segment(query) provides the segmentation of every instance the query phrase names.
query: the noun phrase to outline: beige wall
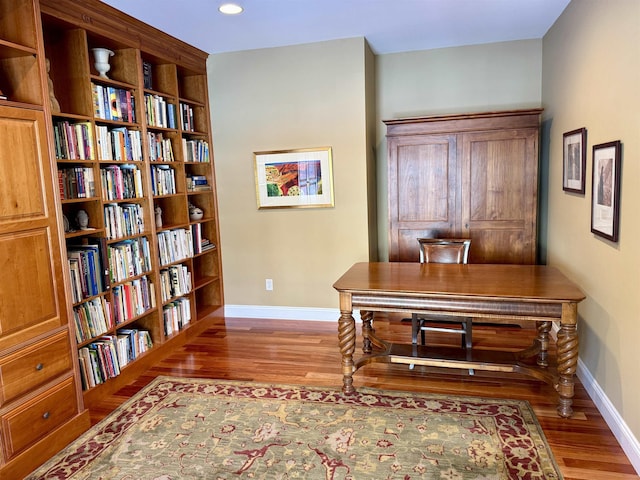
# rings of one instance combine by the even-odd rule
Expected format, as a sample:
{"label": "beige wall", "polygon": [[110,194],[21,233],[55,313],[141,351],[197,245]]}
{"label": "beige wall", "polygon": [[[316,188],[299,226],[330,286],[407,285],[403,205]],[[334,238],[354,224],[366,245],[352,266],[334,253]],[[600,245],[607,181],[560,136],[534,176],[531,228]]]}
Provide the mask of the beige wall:
{"label": "beige wall", "polygon": [[[368,242],[366,97],[365,60],[372,57],[363,37],[296,46],[211,55],[208,62],[213,135],[217,181],[225,293],[225,303],[230,305],[277,306],[338,309],[338,296],[331,286],[353,262],[369,260]],[[335,208],[257,210],[252,152],[323,146],[332,146]],[[274,290],[270,293],[265,290],[265,278],[273,278]]]}
{"label": "beige wall", "polygon": [[[637,351],[640,333],[640,250],[637,245],[640,232],[640,93],[640,2],[625,0],[573,0],[543,40],[543,95],[544,117],[549,129],[548,164],[549,175],[548,262],[559,267],[579,284],[588,297],[579,307],[580,359],[636,437],[640,439],[640,378]],[[590,234],[591,182],[592,145],[621,139],[623,146],[620,240],[615,244]],[[582,127],[587,127],[587,178],[585,195],[568,194],[562,191],[562,133]]]}
{"label": "beige wall", "polygon": [[383,55],[376,57],[377,106],[378,110],[378,137],[377,146],[378,170],[379,257],[385,261],[388,257],[388,215],[386,186],[387,174],[385,127],[382,120],[406,117],[440,114],[477,112],[537,107],[541,105],[542,40],[527,40]]}

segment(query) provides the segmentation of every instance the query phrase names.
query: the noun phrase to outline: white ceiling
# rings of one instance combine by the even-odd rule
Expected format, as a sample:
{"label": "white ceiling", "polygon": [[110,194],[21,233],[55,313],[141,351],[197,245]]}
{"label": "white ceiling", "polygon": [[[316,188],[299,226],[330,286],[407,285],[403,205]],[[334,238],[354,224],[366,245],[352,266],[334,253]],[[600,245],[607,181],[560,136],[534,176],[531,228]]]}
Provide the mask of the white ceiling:
{"label": "white ceiling", "polygon": [[542,38],[571,0],[235,0],[246,9],[238,16],[224,16],[217,11],[218,6],[228,0],[102,0],[110,5],[209,53],[216,53],[308,43],[342,38],[365,37],[375,53],[379,54],[526,39]]}

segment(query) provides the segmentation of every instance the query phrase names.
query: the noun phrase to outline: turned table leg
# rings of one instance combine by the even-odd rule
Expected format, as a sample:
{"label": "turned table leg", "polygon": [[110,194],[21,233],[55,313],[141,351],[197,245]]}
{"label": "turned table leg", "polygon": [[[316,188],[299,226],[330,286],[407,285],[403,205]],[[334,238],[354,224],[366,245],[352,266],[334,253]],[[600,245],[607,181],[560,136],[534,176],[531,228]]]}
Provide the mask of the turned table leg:
{"label": "turned table leg", "polygon": [[557,348],[558,364],[557,366],[559,377],[558,385],[556,386],[559,396],[558,412],[560,416],[567,418],[573,414],[572,403],[574,394],[575,374],[577,365],[578,355],[577,312],[577,304],[573,303],[566,303],[562,305],[562,315],[560,328],[557,338]]}
{"label": "turned table leg", "polygon": [[544,322],[538,322],[537,327],[537,333],[538,331],[537,339],[540,349],[537,359],[537,365],[543,367],[548,367],[548,358],[549,336],[549,332],[551,328],[551,323],[549,320]]}
{"label": "turned table leg", "polygon": [[351,294],[340,292],[340,311],[341,313],[338,325],[338,331],[339,345],[342,357],[343,387],[343,392],[348,394],[356,392],[353,386],[353,380],[352,376],[354,371],[353,355],[355,350],[355,340],[356,334],[355,321],[352,312]]}
{"label": "turned table leg", "polygon": [[368,354],[372,353],[372,348],[371,335],[373,332],[372,324],[373,316],[373,312],[367,311],[360,311],[360,315],[362,322],[363,351],[363,353]]}

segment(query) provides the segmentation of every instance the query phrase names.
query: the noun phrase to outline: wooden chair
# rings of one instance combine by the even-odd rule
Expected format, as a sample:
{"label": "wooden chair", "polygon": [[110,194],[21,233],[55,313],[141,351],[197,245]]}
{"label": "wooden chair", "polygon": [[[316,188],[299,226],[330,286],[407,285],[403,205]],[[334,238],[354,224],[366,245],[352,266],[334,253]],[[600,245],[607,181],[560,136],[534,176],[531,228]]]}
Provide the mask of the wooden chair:
{"label": "wooden chair", "polygon": [[[412,318],[412,343],[417,345],[417,336],[420,331],[422,345],[426,344],[425,331],[456,333],[461,335],[461,348],[466,349],[472,349],[472,318],[448,315],[413,313]],[[441,239],[419,238],[420,250],[420,263],[449,263],[468,264],[471,239]]]}

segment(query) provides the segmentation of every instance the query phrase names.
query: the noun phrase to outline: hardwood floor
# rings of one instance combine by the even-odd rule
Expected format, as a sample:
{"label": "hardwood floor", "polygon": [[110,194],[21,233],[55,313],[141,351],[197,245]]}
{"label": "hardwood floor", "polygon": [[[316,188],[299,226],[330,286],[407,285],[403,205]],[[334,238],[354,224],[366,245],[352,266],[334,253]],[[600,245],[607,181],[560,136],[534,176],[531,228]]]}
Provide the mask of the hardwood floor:
{"label": "hardwood floor", "polygon": [[[201,377],[287,384],[302,384],[342,388],[340,355],[337,343],[337,322],[283,321],[257,319],[213,318],[204,333],[191,339],[130,384],[91,407],[91,417],[94,424],[158,376]],[[429,369],[417,366],[411,372],[406,365],[370,364],[354,374],[354,387],[367,386],[396,390],[521,399],[528,400],[533,407],[565,479],[600,480],[639,478],[617,441],[581,384],[577,382],[573,408],[575,413],[571,419],[561,419],[556,412],[556,395],[552,387],[545,383],[518,375],[476,371],[473,377],[465,370]],[[535,331],[514,326],[475,325],[474,330],[474,348],[502,348],[522,349],[530,344],[535,335]],[[377,318],[374,323],[377,334],[388,341],[410,341],[410,325],[397,318]],[[457,346],[460,337],[438,334],[438,342]],[[359,344],[355,353],[361,352]]]}

